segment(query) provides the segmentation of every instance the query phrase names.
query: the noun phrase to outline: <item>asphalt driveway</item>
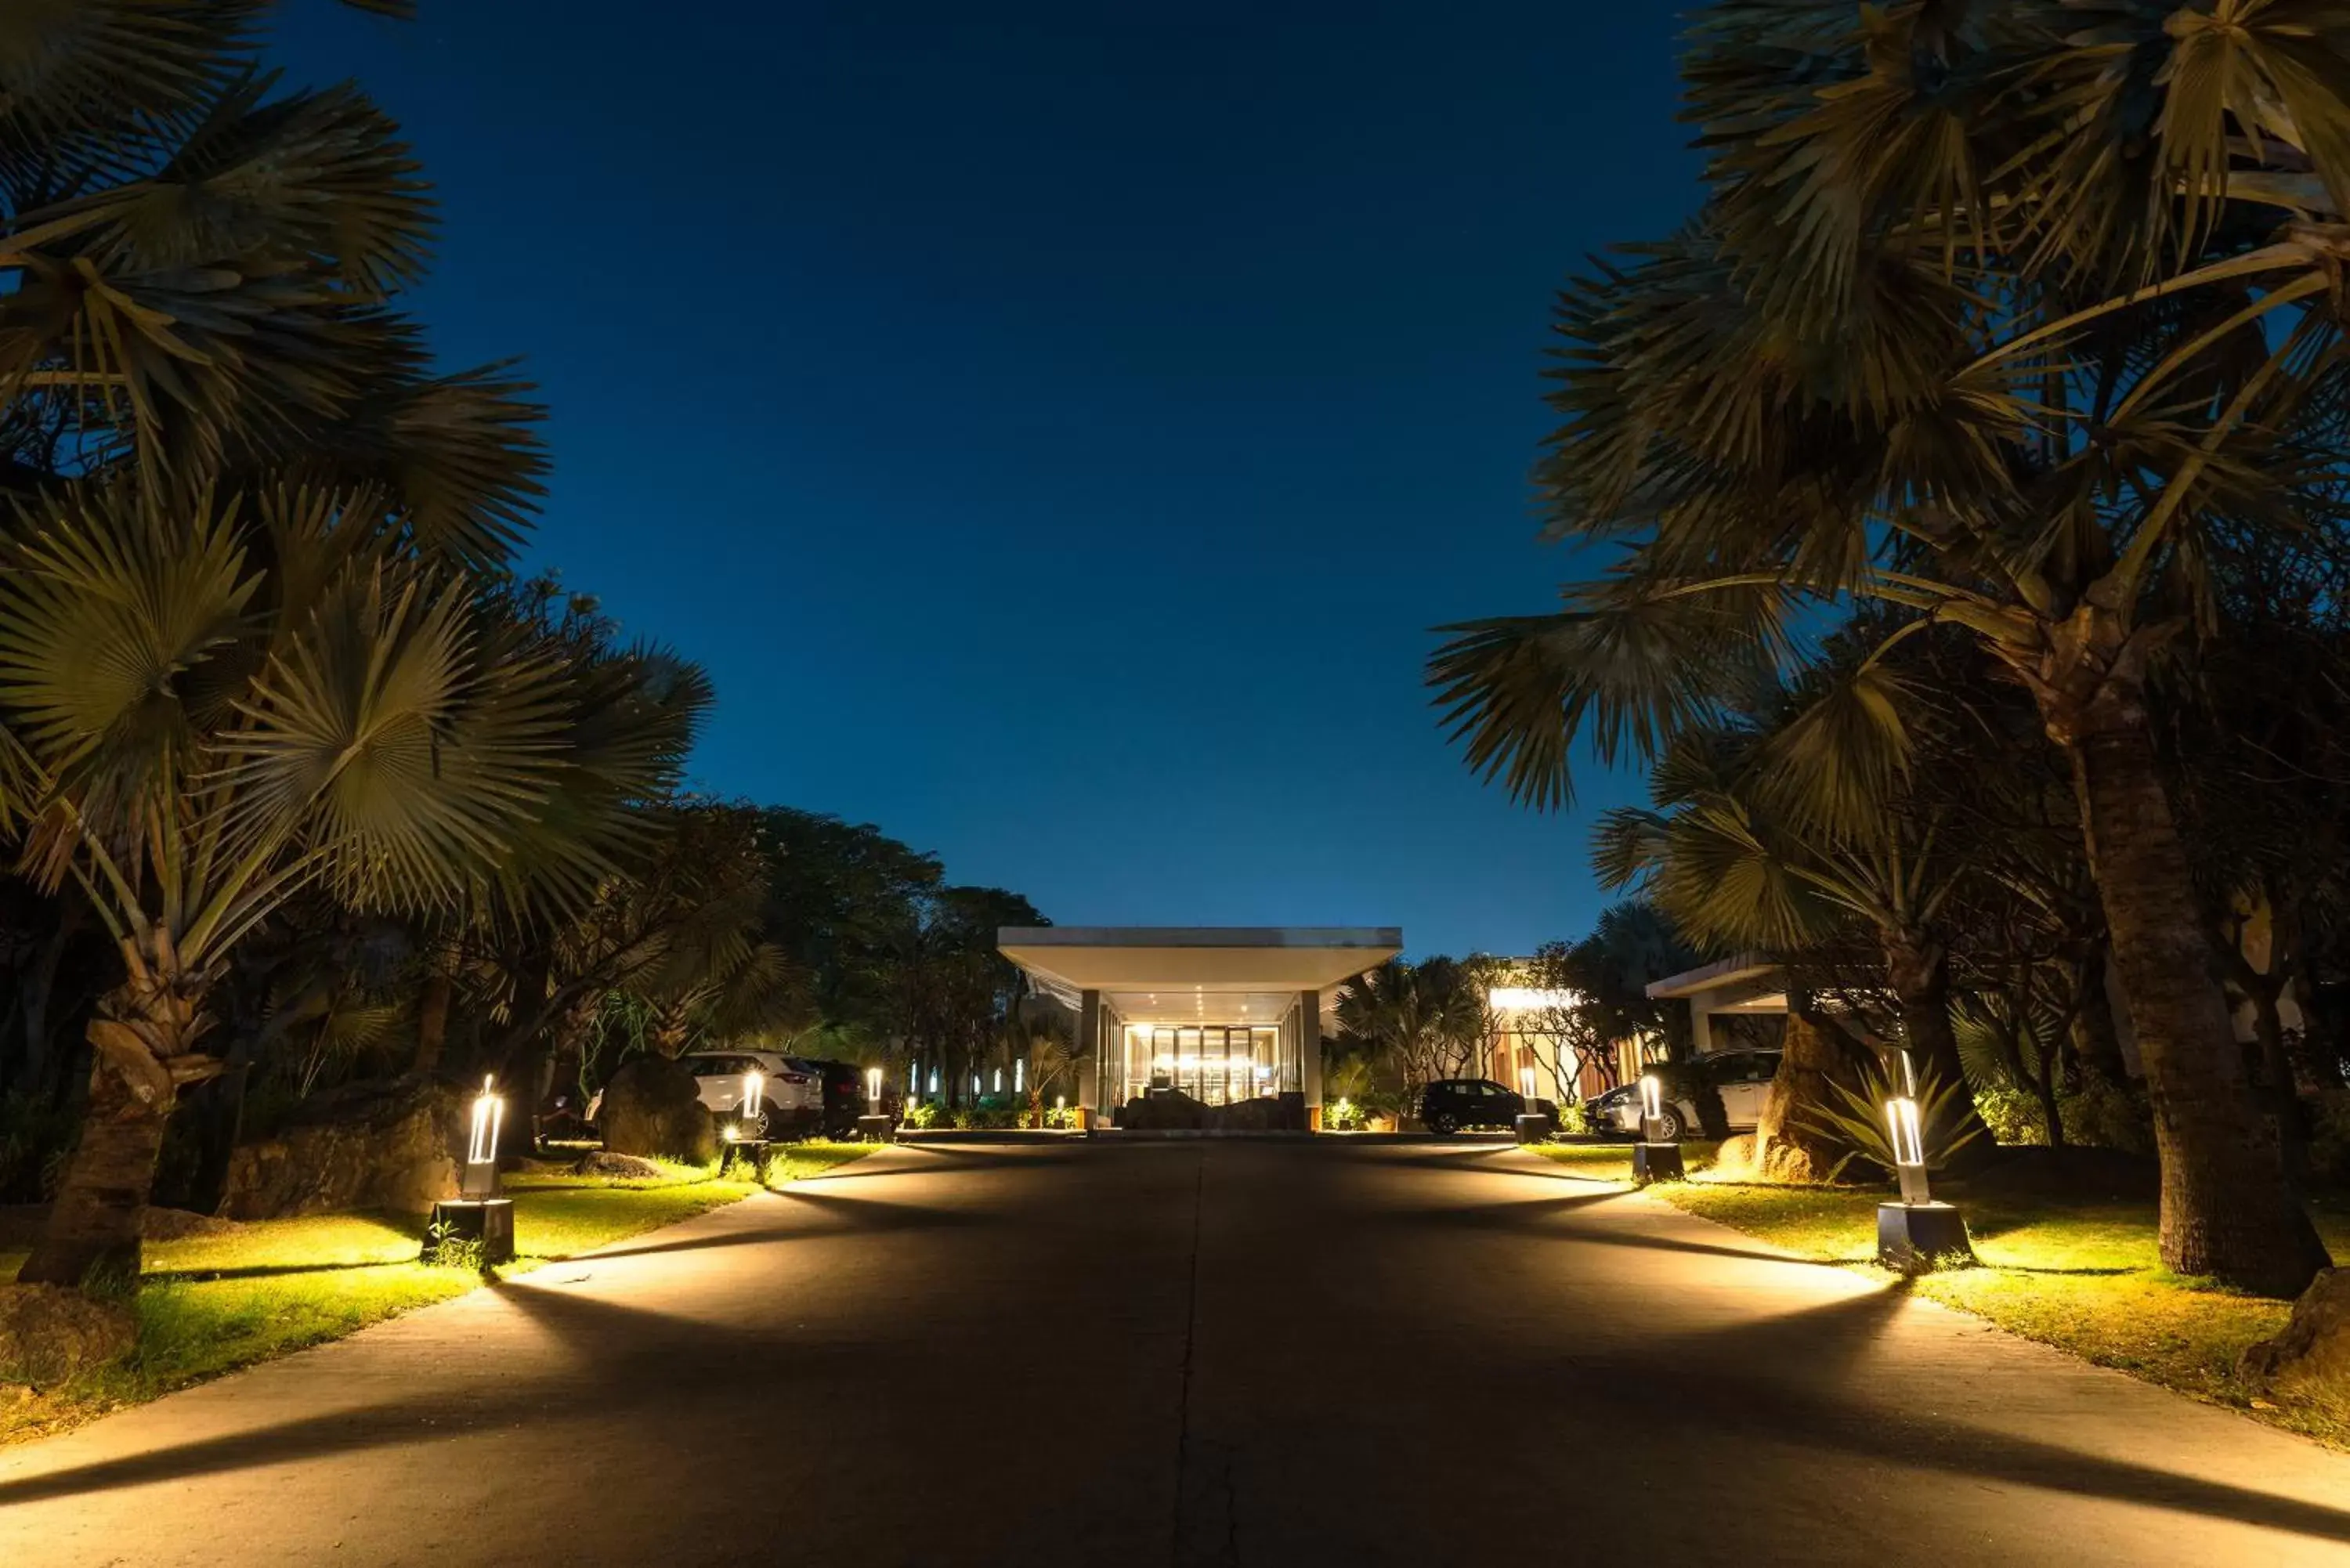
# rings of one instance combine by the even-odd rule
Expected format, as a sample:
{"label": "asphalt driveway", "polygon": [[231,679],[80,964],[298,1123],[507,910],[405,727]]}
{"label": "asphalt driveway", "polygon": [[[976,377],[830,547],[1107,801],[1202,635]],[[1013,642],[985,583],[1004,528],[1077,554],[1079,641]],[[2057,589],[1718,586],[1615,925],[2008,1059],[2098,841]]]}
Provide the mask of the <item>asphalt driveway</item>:
{"label": "asphalt driveway", "polygon": [[1236,1563],[1643,1561],[1679,1563],[2350,1563],[2350,1459],[2070,1360],[1842,1272],[1782,1260],[1735,1234],[1502,1148],[1322,1142],[909,1147],[0,1457],[0,1562],[16,1568],[71,1564]]}

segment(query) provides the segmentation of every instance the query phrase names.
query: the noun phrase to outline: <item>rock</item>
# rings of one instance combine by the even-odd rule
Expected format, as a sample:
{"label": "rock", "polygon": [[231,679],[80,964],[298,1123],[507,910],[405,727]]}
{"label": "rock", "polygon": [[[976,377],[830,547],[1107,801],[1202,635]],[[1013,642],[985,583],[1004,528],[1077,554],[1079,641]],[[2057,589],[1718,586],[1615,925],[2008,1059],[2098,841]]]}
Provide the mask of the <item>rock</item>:
{"label": "rock", "polygon": [[418,1215],[456,1192],[463,1097],[456,1088],[429,1077],[410,1076],[393,1080],[353,1082],[311,1098],[277,1137],[234,1149],[221,1213],[232,1220],[260,1220],[347,1210],[376,1210]]}
{"label": "rock", "polygon": [[714,1120],[699,1100],[697,1082],[687,1069],[673,1060],[648,1054],[627,1063],[605,1086],[599,1115],[606,1152],[656,1157],[691,1164],[706,1164],[717,1158],[718,1142]]}
{"label": "rock", "polygon": [[567,1168],[574,1174],[630,1179],[650,1179],[661,1178],[665,1174],[660,1167],[650,1160],[631,1155],[600,1151],[588,1154]]}
{"label": "rock", "polygon": [[2324,1270],[2295,1303],[2285,1329],[2276,1337],[2251,1345],[2239,1359],[2238,1373],[2251,1385],[2303,1397],[2350,1413],[2350,1267]]}
{"label": "rock", "polygon": [[42,1388],[60,1383],[77,1372],[99,1366],[129,1354],[136,1345],[136,1317],[128,1306],[91,1300],[72,1290],[47,1284],[0,1285],[0,1385],[14,1383]]}
{"label": "rock", "polygon": [[1762,1181],[1800,1185],[1821,1184],[1829,1181],[1833,1164],[1802,1145],[1783,1140],[1773,1140],[1763,1148],[1759,1168],[1750,1166],[1755,1178]]}

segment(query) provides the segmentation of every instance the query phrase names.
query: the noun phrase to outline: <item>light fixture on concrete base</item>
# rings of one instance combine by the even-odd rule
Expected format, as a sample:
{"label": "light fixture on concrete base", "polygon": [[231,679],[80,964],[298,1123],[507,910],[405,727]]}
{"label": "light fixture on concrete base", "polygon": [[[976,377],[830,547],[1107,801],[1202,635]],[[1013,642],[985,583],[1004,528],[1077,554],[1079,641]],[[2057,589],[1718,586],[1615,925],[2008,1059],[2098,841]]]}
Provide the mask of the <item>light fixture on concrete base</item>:
{"label": "light fixture on concrete base", "polygon": [[1516,1137],[1519,1144],[1536,1144],[1549,1141],[1557,1130],[1553,1118],[1541,1111],[1536,1093],[1537,1075],[1534,1066],[1527,1065],[1519,1069],[1521,1106],[1514,1125]]}
{"label": "light fixture on concrete base", "polygon": [[1915,1072],[1906,1051],[1900,1054],[1905,1092],[1888,1098],[1885,1106],[1889,1147],[1901,1196],[1899,1200],[1879,1204],[1877,1261],[1883,1266],[1909,1275],[1970,1264],[1975,1261],[1962,1215],[1952,1204],[1932,1199],[1923,1139],[1922,1114],[1916,1097]]}
{"label": "light fixture on concrete base", "polygon": [[1664,1115],[1663,1083],[1659,1074],[1645,1074],[1638,1083],[1642,1109],[1640,1142],[1634,1147],[1633,1178],[1636,1184],[1643,1186],[1659,1181],[1685,1179],[1685,1166],[1680,1143],[1663,1137],[1667,1126]]}
{"label": "light fixture on concrete base", "polygon": [[515,1254],[512,1200],[499,1196],[498,1151],[504,1119],[504,1102],[494,1090],[494,1077],[485,1076],[481,1093],[473,1101],[469,1111],[467,1145],[460,1176],[460,1197],[434,1203],[429,1222],[422,1254],[426,1262],[440,1261],[452,1245],[478,1244],[480,1263],[485,1267],[512,1261]]}

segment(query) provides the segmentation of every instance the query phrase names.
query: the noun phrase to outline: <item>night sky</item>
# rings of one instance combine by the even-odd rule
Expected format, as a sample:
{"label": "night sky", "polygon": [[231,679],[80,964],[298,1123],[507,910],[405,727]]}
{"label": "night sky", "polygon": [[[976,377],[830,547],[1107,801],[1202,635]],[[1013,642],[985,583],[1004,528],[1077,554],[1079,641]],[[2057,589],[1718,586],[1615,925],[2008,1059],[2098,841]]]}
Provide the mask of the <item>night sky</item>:
{"label": "night sky", "polygon": [[313,0],[286,5],[271,56],[298,83],[356,76],[406,126],[440,192],[445,227],[434,278],[411,299],[452,363],[520,356],[549,402],[556,478],[533,553],[625,623],[706,663],[721,701],[693,763],[699,787],[845,815],[942,855],[953,879],[1015,887],[1059,923],[1401,924],[1413,951],[1515,950],[1583,931],[1602,902],[1585,859],[1590,814],[1634,787],[1591,774],[1576,812],[1542,817],[1473,781],[1435,726],[1419,675],[1438,622],[1544,608],[1574,558],[1540,542],[1526,475],[1547,421],[1539,380],[1552,290],[1589,250],[1668,229],[1693,202],[1695,161],[1676,121],[1671,8],[1459,0],[1445,4],[633,4],[424,0],[421,22],[390,24]]}

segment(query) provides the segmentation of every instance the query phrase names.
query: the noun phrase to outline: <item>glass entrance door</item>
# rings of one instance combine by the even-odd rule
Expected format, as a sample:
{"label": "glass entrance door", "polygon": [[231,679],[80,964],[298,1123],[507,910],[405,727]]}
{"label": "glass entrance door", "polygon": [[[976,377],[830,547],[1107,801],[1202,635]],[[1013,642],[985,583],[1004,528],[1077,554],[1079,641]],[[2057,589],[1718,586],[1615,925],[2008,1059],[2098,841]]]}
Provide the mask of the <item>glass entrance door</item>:
{"label": "glass entrance door", "polygon": [[1175,1089],[1206,1104],[1221,1106],[1279,1093],[1284,1080],[1278,1055],[1279,1031],[1268,1026],[1204,1024],[1180,1026],[1132,1027],[1128,1030],[1127,1098],[1139,1097],[1150,1088]]}

